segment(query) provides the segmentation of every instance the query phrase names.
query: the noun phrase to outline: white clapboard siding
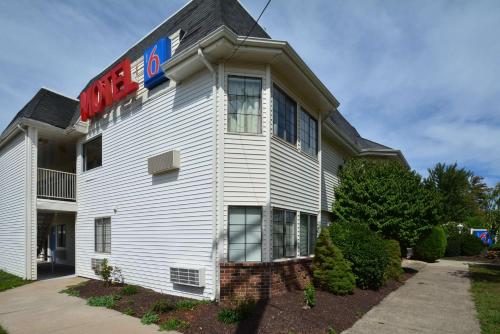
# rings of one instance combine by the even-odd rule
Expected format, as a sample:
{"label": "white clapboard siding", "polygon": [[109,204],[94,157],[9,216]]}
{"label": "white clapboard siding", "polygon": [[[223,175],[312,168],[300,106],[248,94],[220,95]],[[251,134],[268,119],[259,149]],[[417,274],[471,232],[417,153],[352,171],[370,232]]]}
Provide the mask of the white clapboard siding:
{"label": "white clapboard siding", "polygon": [[[268,224],[269,215],[265,207],[268,203],[268,173],[269,167],[268,154],[269,116],[268,85],[264,66],[255,65],[243,68],[235,66],[226,66],[224,104],[222,111],[224,115],[224,217],[224,257],[227,258],[228,206],[259,206],[263,208],[263,231]],[[229,75],[238,75],[262,78],[262,134],[240,134],[228,133],[228,114],[227,79]],[[267,252],[263,239],[263,255]]]}
{"label": "white clapboard siding", "polygon": [[21,132],[7,144],[0,149],[0,255],[0,269],[21,277],[26,278],[26,207],[27,203],[25,187],[26,173],[26,153],[25,134]]}
{"label": "white clapboard siding", "polygon": [[322,210],[331,212],[333,203],[335,199],[334,192],[334,188],[339,185],[339,180],[338,173],[339,166],[344,164],[344,159],[340,153],[329,140],[322,139],[322,179],[321,202],[321,206]]}
{"label": "white clapboard siding", "polygon": [[[213,200],[213,166],[215,155],[213,144],[214,128],[212,91],[213,87],[213,76],[207,72],[197,74],[176,87],[171,85],[117,117],[105,119],[92,125],[88,138],[102,133],[103,151],[103,166],[82,173],[81,147],[78,157],[78,214],[76,226],[76,275],[96,277],[91,268],[91,258],[109,258],[110,264],[120,267],[126,282],[141,285],[162,292],[199,298],[213,298]],[[205,268],[207,286],[203,289],[191,289],[173,286],[169,277],[169,267]],[[148,158],[173,149],[180,150],[181,166],[179,170],[156,176],[148,174]],[[94,254],[94,219],[98,217],[111,217],[111,255]]]}
{"label": "white clapboard siding", "polygon": [[310,157],[279,139],[273,137],[271,141],[271,203],[273,207],[279,207],[294,210],[314,213],[318,212],[319,206],[319,164],[318,160]]}

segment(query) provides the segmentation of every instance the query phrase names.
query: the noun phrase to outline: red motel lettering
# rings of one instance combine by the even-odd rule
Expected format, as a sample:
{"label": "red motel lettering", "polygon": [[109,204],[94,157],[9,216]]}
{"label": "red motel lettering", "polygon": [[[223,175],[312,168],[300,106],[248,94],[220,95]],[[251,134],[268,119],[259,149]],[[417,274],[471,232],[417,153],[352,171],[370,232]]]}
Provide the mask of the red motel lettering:
{"label": "red motel lettering", "polygon": [[92,118],[103,111],[114,103],[124,98],[131,93],[134,92],[138,89],[138,83],[132,81],[131,76],[131,64],[129,59],[127,57],[107,73],[99,79],[94,81],[85,91],[80,94],[80,112],[82,121],[86,121],[90,118]]}

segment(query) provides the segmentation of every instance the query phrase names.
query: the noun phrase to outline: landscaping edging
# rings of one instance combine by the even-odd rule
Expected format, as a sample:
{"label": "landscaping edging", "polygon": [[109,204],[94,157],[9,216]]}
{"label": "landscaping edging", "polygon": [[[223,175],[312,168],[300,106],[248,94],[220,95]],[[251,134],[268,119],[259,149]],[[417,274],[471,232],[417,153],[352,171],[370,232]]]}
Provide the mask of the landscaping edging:
{"label": "landscaping edging", "polygon": [[277,262],[249,263],[220,263],[220,299],[222,302],[229,301],[233,299],[250,298],[261,300],[280,295],[286,292],[298,289],[303,289],[305,285],[312,280],[312,258],[303,258]]}

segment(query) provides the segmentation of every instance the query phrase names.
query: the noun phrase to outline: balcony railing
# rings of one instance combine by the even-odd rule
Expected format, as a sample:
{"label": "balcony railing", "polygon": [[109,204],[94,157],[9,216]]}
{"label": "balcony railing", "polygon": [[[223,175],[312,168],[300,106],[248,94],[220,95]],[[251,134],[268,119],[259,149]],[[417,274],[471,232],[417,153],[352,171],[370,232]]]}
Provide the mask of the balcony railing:
{"label": "balcony railing", "polygon": [[48,169],[42,168],[38,168],[37,191],[37,196],[43,198],[70,201],[76,201],[76,174]]}

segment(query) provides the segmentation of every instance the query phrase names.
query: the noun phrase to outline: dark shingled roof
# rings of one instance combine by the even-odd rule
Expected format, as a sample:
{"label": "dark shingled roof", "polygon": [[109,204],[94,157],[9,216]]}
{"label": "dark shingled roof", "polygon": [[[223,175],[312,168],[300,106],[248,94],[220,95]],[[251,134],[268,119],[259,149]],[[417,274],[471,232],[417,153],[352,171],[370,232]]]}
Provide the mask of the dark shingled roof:
{"label": "dark shingled roof", "polygon": [[338,110],[335,110],[330,117],[330,119],[335,125],[342,133],[346,137],[357,146],[361,149],[391,149],[391,148],[375,142],[371,141],[360,136],[358,132],[344,117]]}
{"label": "dark shingled roof", "polygon": [[127,57],[132,61],[141,57],[146,49],[156,42],[160,38],[169,36],[180,29],[184,32],[180,43],[175,52],[178,53],[193,45],[220,27],[224,25],[240,36],[244,36],[248,35],[252,37],[269,38],[271,37],[259,26],[249,13],[245,10],[237,0],[193,0],[173,16],[164,22],[152,32],[130,49],[113,63],[89,81],[83,91],[95,80],[100,77],[123,59]]}
{"label": "dark shingled roof", "polygon": [[73,116],[78,105],[78,101],[49,90],[42,87],[35,95],[17,114],[4,131],[9,128],[15,121],[21,118],[27,118],[35,120],[55,126],[64,129],[70,125]]}

